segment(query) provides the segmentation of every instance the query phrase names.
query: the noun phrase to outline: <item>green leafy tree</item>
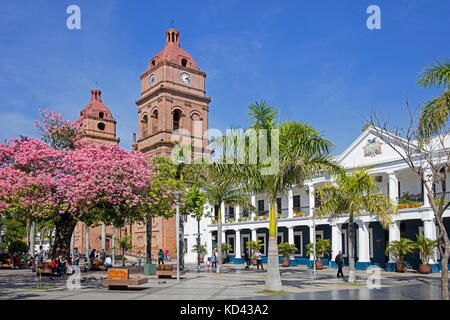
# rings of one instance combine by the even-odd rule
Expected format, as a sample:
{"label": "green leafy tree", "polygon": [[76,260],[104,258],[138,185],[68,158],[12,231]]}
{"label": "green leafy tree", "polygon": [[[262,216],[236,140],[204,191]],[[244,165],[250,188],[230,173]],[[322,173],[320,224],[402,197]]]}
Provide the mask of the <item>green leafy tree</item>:
{"label": "green leafy tree", "polygon": [[386,249],[386,254],[392,253],[397,260],[397,264],[406,264],[405,259],[408,253],[412,252],[413,248],[413,244],[414,244],[412,240],[406,238],[402,238],[399,240],[393,241],[389,242],[389,243]]}
{"label": "green leafy tree", "polygon": [[447,123],[450,113],[450,92],[449,88],[450,68],[450,61],[441,62],[437,60],[437,62],[426,68],[421,73],[417,82],[419,86],[426,87],[440,87],[445,89],[441,96],[432,99],[426,102],[420,111],[419,123],[418,127],[419,131],[418,132],[421,137],[427,139],[433,135],[437,134],[438,130],[443,127]]}
{"label": "green leafy tree", "polygon": [[252,259],[253,260],[255,260],[256,259],[256,255],[255,255],[257,251],[261,249],[263,245],[261,240],[253,240],[246,242],[247,248],[251,249],[250,250],[250,252]]}
{"label": "green leafy tree", "polygon": [[434,249],[437,247],[438,243],[436,240],[429,239],[424,237],[423,235],[419,237],[419,235],[416,235],[417,240],[412,244],[412,250],[420,253],[421,260],[423,265],[428,265],[429,263],[430,258],[432,258],[434,254]]}
{"label": "green leafy tree", "polygon": [[315,217],[322,217],[329,214],[332,219],[344,215],[349,215],[348,232],[348,241],[349,263],[350,269],[348,282],[355,282],[355,259],[354,255],[355,241],[355,219],[358,219],[361,214],[370,214],[378,217],[383,227],[387,228],[391,220],[391,216],[398,212],[397,207],[391,202],[389,198],[379,192],[373,177],[369,175],[366,168],[358,168],[347,172],[342,170],[337,176],[335,183],[326,183],[323,187],[318,189],[321,200],[321,205],[315,212]]}
{"label": "green leafy tree", "polygon": [[280,243],[278,246],[278,250],[281,255],[286,259],[289,259],[289,256],[293,254],[298,251],[297,246],[296,248],[295,244],[291,244],[287,242],[283,243]]}
{"label": "green leafy tree", "polygon": [[125,252],[132,249],[132,245],[131,241],[132,239],[132,234],[130,234],[122,238],[116,238],[117,246],[116,250],[117,249],[120,250],[122,253],[122,266],[125,266]]}
{"label": "green leafy tree", "polygon": [[[331,250],[331,244],[329,239],[324,239],[318,238],[315,243],[316,262],[317,261],[321,261],[322,254],[323,255],[329,255]],[[306,246],[308,256],[314,253],[314,243],[308,243]]]}
{"label": "green leafy tree", "polygon": [[[252,125],[243,133],[236,132],[215,141],[216,149],[221,150],[223,155],[238,154],[235,161],[229,161],[222,166],[222,177],[230,185],[243,186],[249,193],[266,193],[269,197],[269,233],[267,274],[265,286],[266,291],[282,291],[278,259],[278,248],[276,235],[277,231],[277,222],[275,210],[275,202],[277,195],[285,193],[293,185],[300,185],[306,180],[319,173],[334,172],[338,168],[330,158],[330,152],[333,146],[331,142],[323,138],[319,132],[309,125],[302,122],[287,121],[283,122],[278,121],[278,111],[265,101],[249,105],[249,118]],[[234,150],[236,140],[244,141],[245,164],[239,158],[240,149]],[[252,154],[256,150],[256,163],[252,163]]]}

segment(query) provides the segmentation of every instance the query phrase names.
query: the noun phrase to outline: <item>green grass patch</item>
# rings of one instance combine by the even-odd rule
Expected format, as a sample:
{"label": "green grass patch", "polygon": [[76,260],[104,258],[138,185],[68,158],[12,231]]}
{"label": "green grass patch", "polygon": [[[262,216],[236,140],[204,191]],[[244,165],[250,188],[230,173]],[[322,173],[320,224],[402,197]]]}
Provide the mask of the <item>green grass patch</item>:
{"label": "green grass patch", "polygon": [[360,283],[354,283],[344,282],[342,283],[336,283],[339,285],[343,285],[358,286],[366,286],[366,284]]}
{"label": "green grass patch", "polygon": [[56,286],[46,286],[38,287],[34,286],[36,287],[25,288],[28,290],[48,290],[56,288]]}
{"label": "green grass patch", "polygon": [[270,295],[271,295],[288,294],[292,292],[280,291],[268,291],[262,290],[264,291],[259,291],[255,292],[258,293]]}

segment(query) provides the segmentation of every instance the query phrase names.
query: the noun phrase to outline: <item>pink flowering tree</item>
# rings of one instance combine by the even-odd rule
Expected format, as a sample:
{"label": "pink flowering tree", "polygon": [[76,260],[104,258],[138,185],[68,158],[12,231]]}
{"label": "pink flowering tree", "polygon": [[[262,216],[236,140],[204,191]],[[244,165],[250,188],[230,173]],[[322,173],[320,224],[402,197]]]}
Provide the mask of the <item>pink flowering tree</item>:
{"label": "pink flowering tree", "polygon": [[127,151],[115,145],[107,144],[93,144],[81,140],[82,134],[79,124],[63,121],[59,115],[52,114],[44,119],[44,123],[36,125],[42,130],[43,141],[29,138],[13,139],[0,145],[0,214],[19,214],[51,221],[55,224],[55,241],[50,254],[55,255],[63,248],[69,249],[72,233],[78,220],[90,224],[100,221],[120,226],[126,221],[142,221],[151,206],[156,202],[149,191],[153,185],[153,180],[157,174],[155,168],[146,155],[135,151]]}

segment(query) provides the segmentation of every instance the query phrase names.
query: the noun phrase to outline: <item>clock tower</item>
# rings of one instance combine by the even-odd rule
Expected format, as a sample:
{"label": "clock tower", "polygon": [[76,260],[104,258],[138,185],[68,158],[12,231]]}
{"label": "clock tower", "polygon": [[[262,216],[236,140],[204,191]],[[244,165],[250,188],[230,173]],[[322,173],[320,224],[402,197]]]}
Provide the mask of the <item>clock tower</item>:
{"label": "clock tower", "polygon": [[191,56],[180,47],[180,32],[174,29],[168,29],[165,34],[165,46],[157,55],[152,58],[146,71],[140,76],[141,82],[141,97],[136,102],[138,109],[138,117],[139,131],[137,144],[134,144],[134,148],[154,156],[170,156],[175,142],[183,139],[193,143],[193,150],[192,157],[206,153],[208,144],[207,137],[203,137],[204,133],[208,128],[208,105],[211,99],[205,96],[205,83],[206,73],[200,70]]}

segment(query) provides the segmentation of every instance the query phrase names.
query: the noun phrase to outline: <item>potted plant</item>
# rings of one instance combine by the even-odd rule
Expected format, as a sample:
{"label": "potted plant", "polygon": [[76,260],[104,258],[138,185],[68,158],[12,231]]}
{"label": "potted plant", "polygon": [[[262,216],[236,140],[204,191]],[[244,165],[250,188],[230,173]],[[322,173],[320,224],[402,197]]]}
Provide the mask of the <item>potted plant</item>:
{"label": "potted plant", "polygon": [[258,216],[254,216],[253,219],[255,221],[259,220],[258,219]]}
{"label": "potted plant", "polygon": [[212,224],[216,224],[218,222],[214,219],[212,219],[211,222]]}
{"label": "potted plant", "polygon": [[287,242],[283,243],[280,243],[278,246],[279,253],[283,256],[282,262],[282,266],[285,267],[289,267],[289,259],[290,255],[291,255],[298,251],[298,250],[295,245],[296,244],[290,244]]}
{"label": "potted plant", "polygon": [[[204,261],[204,257],[206,254],[207,253],[206,244],[204,245],[201,244],[200,247],[200,262],[203,263]],[[197,244],[196,244],[192,246],[194,247],[193,248],[192,251],[196,253],[198,252],[197,249]]]}
{"label": "potted plant", "polygon": [[429,260],[434,254],[434,250],[437,246],[438,245],[437,241],[426,238],[424,236],[420,236],[416,235],[417,240],[412,244],[412,250],[415,252],[419,252],[421,258],[422,264],[419,265],[419,273],[423,274],[427,274],[430,273],[430,269]]}
{"label": "potted plant", "polygon": [[230,218],[228,221],[229,223],[233,223],[235,221],[234,218]]}
{"label": "potted plant", "polygon": [[250,241],[246,242],[247,248],[251,250],[251,254],[252,263],[253,265],[257,265],[256,257],[255,255],[256,251],[261,249],[262,247],[262,241],[260,240],[256,240],[258,241]]}
{"label": "potted plant", "polygon": [[232,247],[231,245],[226,243],[222,243],[222,256],[224,257],[222,262],[225,263],[225,260],[228,260],[229,256],[228,253],[231,249],[232,251]]}
{"label": "potted plant", "polygon": [[423,205],[419,202],[416,202],[412,203],[411,207],[413,208],[417,208],[422,206]]}
{"label": "potted plant", "polygon": [[[321,261],[321,256],[325,254],[329,254],[331,250],[331,244],[329,239],[324,239],[318,238],[316,241],[316,245],[315,249],[316,253],[316,258],[315,265],[317,270],[322,270],[323,268],[323,261]],[[314,253],[314,244],[312,243],[308,243],[306,247],[307,249],[307,254],[310,255]]]}
{"label": "potted plant", "polygon": [[390,242],[386,249],[386,254],[391,253],[395,256],[397,260],[396,269],[397,272],[404,272],[407,270],[406,265],[405,258],[408,253],[412,252],[412,249],[413,241],[410,240],[405,238],[401,238],[400,240]]}

